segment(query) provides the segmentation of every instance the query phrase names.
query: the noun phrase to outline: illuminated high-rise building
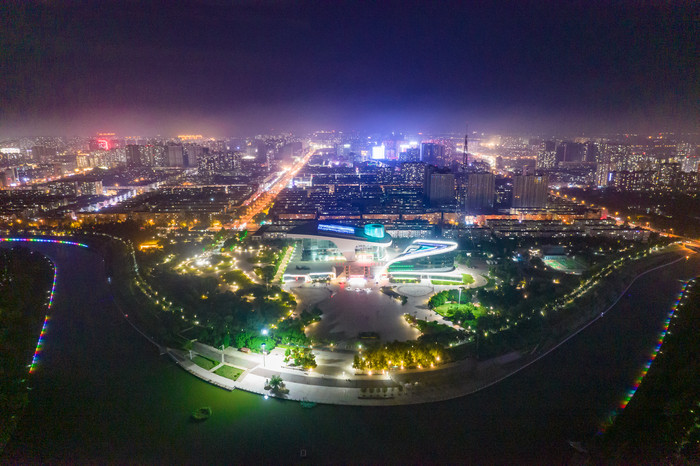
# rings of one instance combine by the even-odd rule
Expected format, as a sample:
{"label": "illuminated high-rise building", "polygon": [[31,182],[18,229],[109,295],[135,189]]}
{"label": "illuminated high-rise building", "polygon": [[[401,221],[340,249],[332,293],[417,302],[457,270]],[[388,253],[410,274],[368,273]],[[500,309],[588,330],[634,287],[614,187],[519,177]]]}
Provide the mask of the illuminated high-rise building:
{"label": "illuminated high-rise building", "polygon": [[435,143],[431,143],[427,142],[421,144],[421,151],[420,153],[421,161],[430,164],[440,166],[444,164],[445,156],[445,146]]}
{"label": "illuminated high-rise building", "polygon": [[400,164],[399,179],[402,184],[417,186],[423,185],[425,172],[425,164],[421,162],[408,162]]}
{"label": "illuminated high-rise building", "polygon": [[673,190],[677,186],[679,177],[681,172],[681,164],[677,163],[659,163],[656,172],[654,182],[655,187],[665,189]]}
{"label": "illuminated high-rise building", "polygon": [[609,162],[611,165],[612,171],[624,171],[632,169],[632,150],[629,144],[606,144],[602,153],[602,159]]}
{"label": "illuminated high-rise building", "polygon": [[127,167],[139,167],[143,165],[142,161],[141,156],[140,146],[131,144],[130,144],[125,147],[125,153],[126,157]]}
{"label": "illuminated high-rise building", "polygon": [[399,157],[399,162],[420,162],[420,149],[416,147],[407,147],[404,151],[400,152]]}
{"label": "illuminated high-rise building", "polygon": [[385,159],[386,154],[385,153],[385,147],[384,144],[376,146],[372,146],[371,151],[371,158],[374,160],[381,160]]}
{"label": "illuminated high-rise building", "polygon": [[101,180],[83,180],[75,182],[75,190],[77,195],[103,195],[103,185]]}
{"label": "illuminated high-rise building", "polygon": [[700,157],[696,156],[686,155],[681,160],[681,170],[684,172],[697,172],[700,166]]}
{"label": "illuminated high-rise building", "polygon": [[227,173],[231,173],[239,168],[242,155],[240,152],[212,152],[204,151],[198,161],[198,165],[199,173],[207,175]]}
{"label": "illuminated high-rise building", "polygon": [[601,144],[594,142],[587,142],[585,146],[584,161],[587,162],[597,162],[601,155]]}
{"label": "illuminated high-rise building", "polygon": [[513,208],[542,208],[546,207],[548,198],[548,177],[535,175],[522,175],[513,177]]}
{"label": "illuminated high-rise building", "polygon": [[495,192],[495,175],[488,173],[470,173],[467,179],[467,189],[465,206],[468,212],[487,210],[494,208]]}
{"label": "illuminated high-rise building", "polygon": [[203,155],[205,150],[207,149],[197,144],[185,144],[184,149],[184,165],[188,167],[194,167],[198,166],[198,161]]}
{"label": "illuminated high-rise building", "polygon": [[607,187],[611,181],[612,171],[612,164],[609,162],[600,162],[596,164],[595,182],[598,187]]}
{"label": "illuminated high-rise building", "polygon": [[537,169],[551,169],[556,168],[557,159],[556,154],[556,145],[555,141],[543,141],[540,145],[539,151],[537,155],[537,161],[536,165]]}
{"label": "illuminated high-rise building", "polygon": [[157,167],[168,167],[168,159],[166,146],[158,144],[148,145],[150,152],[150,158],[153,162],[153,165]]}
{"label": "illuminated high-rise building", "polygon": [[455,202],[456,191],[455,186],[455,179],[454,174],[447,171],[437,169],[431,165],[425,167],[424,193],[430,205],[434,206],[444,204],[451,204]]}
{"label": "illuminated high-rise building", "polygon": [[182,145],[168,145],[167,150],[168,166],[173,167],[181,167],[185,166],[184,161],[184,151]]}
{"label": "illuminated high-rise building", "polygon": [[584,160],[585,146],[581,143],[571,142],[567,141],[560,143],[556,150],[556,161],[558,166],[561,166],[561,164],[582,162]]}

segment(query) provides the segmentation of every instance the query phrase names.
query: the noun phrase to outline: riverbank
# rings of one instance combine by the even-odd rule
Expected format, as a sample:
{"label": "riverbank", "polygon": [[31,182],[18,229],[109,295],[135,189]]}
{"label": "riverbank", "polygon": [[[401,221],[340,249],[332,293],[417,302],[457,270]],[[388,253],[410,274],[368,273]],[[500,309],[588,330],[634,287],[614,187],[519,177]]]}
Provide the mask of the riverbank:
{"label": "riverbank", "polygon": [[602,426],[601,430],[591,442],[591,456],[598,462],[614,459],[619,462],[632,463],[641,458],[650,463],[665,464],[696,464],[700,459],[700,413],[698,409],[698,395],[700,388],[700,341],[697,337],[700,326],[700,290],[697,277],[686,283],[670,311],[656,346],[650,353],[650,361],[640,370],[640,374],[625,397]]}
{"label": "riverbank", "polygon": [[[236,381],[226,382],[231,387],[258,394],[272,396],[270,392],[264,389],[267,380],[274,375],[281,376],[289,390],[284,399],[330,404],[361,406],[390,406],[420,404],[449,400],[472,394],[489,387],[523,370],[551,353],[594,323],[604,318],[606,313],[616,305],[634,283],[641,277],[685,260],[688,254],[696,254],[690,250],[678,250],[666,254],[674,255],[673,259],[645,270],[632,277],[625,287],[609,305],[590,319],[581,322],[556,341],[550,341],[530,353],[513,352],[483,361],[467,359],[445,364],[432,369],[393,370],[385,374],[370,375],[356,375],[352,367],[353,352],[345,351],[314,350],[319,362],[316,372],[303,372],[284,365],[282,350],[275,350],[265,357],[261,355],[240,353],[231,348],[223,353],[223,360],[233,365],[247,365],[246,372]],[[198,343],[197,349],[199,353],[211,358],[222,357],[222,351]],[[322,363],[332,360],[336,370],[327,370]],[[198,376],[201,371],[188,369],[193,375]],[[213,383],[206,374],[204,380]]]}
{"label": "riverbank", "polygon": [[[48,258],[12,244],[11,248],[0,248],[0,452],[2,452],[22,415],[29,399],[30,379],[38,362],[43,340],[50,317],[57,273],[55,264]],[[0,246],[5,245],[4,241],[0,238]]]}
{"label": "riverbank", "polygon": [[[130,327],[114,305],[99,256],[87,250],[53,245],[31,245],[56,261],[59,272],[54,311],[25,417],[5,451],[3,461],[10,463],[96,463],[107,457],[114,462],[213,464],[279,464],[296,462],[302,447],[311,463],[340,462],[347,464],[458,464],[468,460],[476,464],[568,464],[573,451],[566,441],[588,439],[628,390],[657,340],[659,326],[681,286],[677,279],[698,275],[700,260],[695,257],[640,278],[607,316],[538,362],[485,390],[445,402],[364,409],[360,407],[322,404],[306,410],[299,403],[267,398],[240,390],[228,391],[203,382],[174,364],[168,355],[159,356],[152,345]],[[191,412],[202,406],[210,406],[214,414],[206,423],[191,423]]]}
{"label": "riverbank", "polygon": [[[524,353],[514,352],[484,361],[467,359],[439,366],[433,369],[420,369],[396,371],[375,375],[356,375],[352,367],[353,351],[315,350],[319,365],[314,372],[304,372],[284,365],[282,351],[276,350],[266,356],[241,353],[229,347],[223,354],[224,361],[245,371],[235,382],[207,371],[199,371],[196,365],[190,365],[178,350],[165,343],[159,343],[138,327],[152,312],[132,313],[141,315],[138,321],[120,306],[122,315],[133,328],[159,348],[161,354],[168,352],[179,365],[195,376],[228,390],[239,389],[258,394],[271,396],[264,388],[267,380],[274,375],[280,375],[289,389],[286,399],[331,404],[362,406],[392,406],[417,404],[448,400],[471,394],[493,385],[513,375],[541,359],[602,317],[625,293],[636,279],[652,271],[672,264],[695,252],[679,249],[668,254],[678,254],[678,259],[636,275],[608,308],[591,319],[580,319],[558,338],[545,342],[534,351]],[[137,273],[137,266],[124,263],[118,267],[107,266],[108,270],[125,280],[132,273]],[[215,360],[223,358],[220,350],[196,342],[195,352]],[[116,294],[122,298],[130,296],[137,304],[139,292],[134,286],[128,293]]]}

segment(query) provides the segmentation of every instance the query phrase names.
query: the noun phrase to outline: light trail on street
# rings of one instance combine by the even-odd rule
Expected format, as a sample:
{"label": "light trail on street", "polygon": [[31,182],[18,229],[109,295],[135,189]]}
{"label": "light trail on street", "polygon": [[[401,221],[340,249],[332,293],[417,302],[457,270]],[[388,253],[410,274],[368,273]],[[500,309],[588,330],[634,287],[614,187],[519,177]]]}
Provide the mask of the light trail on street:
{"label": "light trail on street", "polygon": [[274,183],[268,190],[262,192],[258,191],[242,204],[247,207],[245,213],[235,220],[231,226],[236,229],[242,229],[252,223],[253,218],[271,205],[279,194],[308,162],[316,150],[312,148],[295,164],[280,177]]}

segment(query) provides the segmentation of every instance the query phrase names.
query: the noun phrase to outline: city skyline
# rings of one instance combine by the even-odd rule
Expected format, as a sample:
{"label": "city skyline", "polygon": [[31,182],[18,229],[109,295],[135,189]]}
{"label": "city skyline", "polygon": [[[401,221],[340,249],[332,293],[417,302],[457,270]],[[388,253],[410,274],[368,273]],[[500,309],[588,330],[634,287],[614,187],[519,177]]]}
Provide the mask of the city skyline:
{"label": "city skyline", "polygon": [[125,0],[14,0],[0,5],[0,375],[0,455],[10,463],[114,462],[213,463],[474,464],[697,463],[700,441],[697,394],[700,311],[700,92],[698,70],[700,2],[547,0],[489,1],[208,0],[168,2]]}
{"label": "city skyline", "polygon": [[461,132],[466,120],[477,130],[490,132],[569,133],[688,131],[698,126],[696,44],[698,6],[691,4],[621,3],[593,7],[581,2],[546,4],[380,2],[376,5],[351,3],[239,2],[233,5],[214,1],[158,7],[152,4],[113,2],[79,4],[14,4],[6,7],[3,66],[10,71],[2,77],[0,136],[36,134],[90,134],[103,130],[134,134],[177,134],[187,130],[219,136],[268,131],[306,131],[317,128],[382,132],[400,128],[410,131]]}

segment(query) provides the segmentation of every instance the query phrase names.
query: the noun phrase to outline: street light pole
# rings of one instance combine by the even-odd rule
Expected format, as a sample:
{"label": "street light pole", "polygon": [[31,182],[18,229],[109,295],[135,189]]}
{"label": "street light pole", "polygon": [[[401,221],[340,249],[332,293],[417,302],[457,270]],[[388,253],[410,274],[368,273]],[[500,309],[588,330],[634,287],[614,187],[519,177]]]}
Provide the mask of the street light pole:
{"label": "street light pole", "polygon": [[[263,343],[261,345],[263,353],[263,364],[265,368],[265,351],[266,345],[267,344]],[[263,336],[267,336],[269,332],[268,329],[264,328],[260,331]]]}

